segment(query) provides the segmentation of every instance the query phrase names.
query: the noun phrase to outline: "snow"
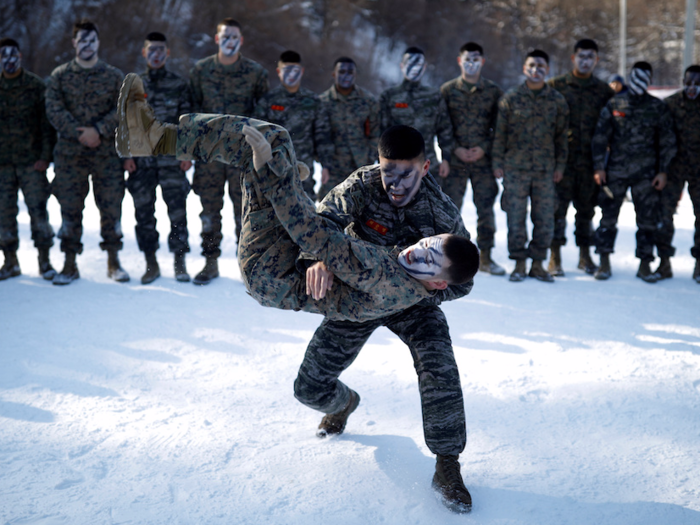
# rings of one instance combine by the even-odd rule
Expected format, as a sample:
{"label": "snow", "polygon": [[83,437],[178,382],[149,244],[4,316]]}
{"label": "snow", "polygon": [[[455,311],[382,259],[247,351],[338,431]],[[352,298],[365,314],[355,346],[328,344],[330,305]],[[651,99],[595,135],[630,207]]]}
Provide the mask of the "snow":
{"label": "snow", "polygon": [[[363,400],[342,436],[320,441],[314,433],[321,416],[293,398],[292,385],[307,343],[322,318],[311,314],[265,309],[246,296],[234,256],[232,206],[226,202],[221,277],[205,288],[174,281],[171,256],[163,246],[158,254],[164,276],[148,287],[138,284],[146,265],[135,244],[133,201],[126,195],[123,213],[125,246],[120,259],[133,280],[124,285],[106,278],[106,257],[99,249],[99,218],[90,194],[85,214],[85,251],[78,259],[82,279],[66,287],[55,287],[38,277],[26,208],[21,204],[21,276],[0,284],[0,523],[5,524],[337,524],[616,524],[700,524],[700,287],[692,281],[693,209],[686,194],[678,211],[673,279],[650,285],[635,278],[633,204],[624,203],[611,281],[598,282],[576,269],[577,250],[572,241],[562,250],[567,276],[552,284],[479,275],[471,296],[443,305],[451,328],[465,396],[469,441],[461,458],[463,475],[475,501],[471,515],[457,516],[444,509],[430,488],[435,459],[424,444],[415,374],[407,348],[385,328],[377,331],[343,379],[360,393]],[[200,270],[198,198],[190,194],[188,215],[193,253],[187,258],[191,275]],[[507,266],[505,214],[497,207],[498,233],[494,259]],[[163,245],[169,228],[165,206],[159,199],[157,211]],[[463,208],[466,225],[474,233],[476,221],[470,193]],[[52,224],[59,227],[60,210],[54,198],[49,201]],[[52,249],[53,263],[60,268],[63,260],[57,246]]]}

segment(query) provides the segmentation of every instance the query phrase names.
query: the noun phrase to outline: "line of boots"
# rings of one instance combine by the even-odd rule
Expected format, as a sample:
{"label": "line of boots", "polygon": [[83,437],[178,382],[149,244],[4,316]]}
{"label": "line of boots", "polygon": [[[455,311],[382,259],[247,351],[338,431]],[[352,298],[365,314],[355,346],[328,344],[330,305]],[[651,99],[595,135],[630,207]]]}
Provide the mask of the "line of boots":
{"label": "line of boots", "polygon": [[[548,272],[555,277],[562,277],[566,275],[562,267],[561,244],[554,243],[551,247],[550,252],[550,258],[548,266]],[[594,275],[598,269],[598,267],[593,261],[590,254],[590,250],[588,246],[579,246],[579,256],[578,269],[582,270],[587,274]]]}
{"label": "line of boots", "polygon": [[[669,279],[673,277],[672,266],[671,267],[670,257],[660,257],[660,263],[656,270],[651,270],[651,260],[641,260],[636,276],[646,282],[652,284],[664,279]],[[603,253],[600,257],[600,266],[593,277],[598,280],[608,280],[612,275],[609,253]],[[700,283],[700,268],[697,262],[696,263],[693,278],[696,282]]]}
{"label": "line of boots", "polygon": [[[52,280],[54,285],[62,286],[67,285],[80,278],[79,272],[76,259],[76,253],[66,251],[64,266],[61,272],[55,275]],[[118,282],[128,282],[130,278],[127,272],[121,267],[117,250],[108,250],[108,268],[107,273],[108,277]]]}
{"label": "line of boots", "polygon": [[[14,250],[4,250],[4,263],[0,270],[0,281],[21,275],[21,271],[16,251]],[[49,248],[38,248],[38,262],[40,275],[46,280],[52,280],[57,273],[50,263],[49,254]]]}
{"label": "line of boots", "polygon": [[[141,278],[141,284],[147,285],[151,283],[161,276],[159,265],[156,256],[156,252],[145,252],[146,267],[146,271]],[[174,256],[174,267],[175,279],[179,282],[188,282],[191,280],[186,268],[185,253],[176,253]]]}

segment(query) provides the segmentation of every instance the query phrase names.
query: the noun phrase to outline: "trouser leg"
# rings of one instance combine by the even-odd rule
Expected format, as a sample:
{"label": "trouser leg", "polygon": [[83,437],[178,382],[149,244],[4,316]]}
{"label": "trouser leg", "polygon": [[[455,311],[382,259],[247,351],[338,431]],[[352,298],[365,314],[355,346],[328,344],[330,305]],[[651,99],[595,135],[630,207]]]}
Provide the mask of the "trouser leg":
{"label": "trouser leg", "polygon": [[[653,187],[651,183],[651,179],[645,179],[634,183],[631,187],[631,191],[635,209],[637,228],[636,237],[637,245],[635,254],[638,259],[650,261],[654,259],[654,246],[659,243],[660,203],[660,192]],[[667,252],[662,255],[667,256],[673,255]],[[671,245],[665,247],[667,251]]]}
{"label": "trouser leg", "polygon": [[688,190],[693,206],[695,217],[694,245],[691,249],[691,254],[695,259],[700,259],[700,177],[698,173],[695,173],[688,178]]}
{"label": "trouser leg", "polygon": [[115,156],[95,160],[92,172],[93,190],[96,204],[100,213],[101,236],[103,240],[100,244],[102,250],[114,252],[122,249],[123,245],[122,241],[123,235],[121,227],[121,214],[122,204],[125,193],[124,171],[121,159]]}
{"label": "trouser leg", "polygon": [[568,165],[561,181],[555,185],[556,201],[554,216],[553,245],[562,246],[566,244],[567,240],[566,236],[567,218],[567,214],[569,206],[574,197],[575,176],[576,176],[575,170]]}
{"label": "trouser leg", "polygon": [[498,194],[499,188],[490,166],[475,166],[471,169],[471,179],[473,194],[473,201],[476,208],[477,216],[477,245],[480,250],[487,250],[494,247],[494,240],[496,229],[495,215],[493,209],[496,198]]}
{"label": "trouser leg", "polygon": [[459,210],[461,210],[468,180],[471,168],[464,169],[460,168],[453,168],[448,176],[444,178],[438,176],[434,177],[441,187],[443,192],[450,197]]}
{"label": "trouser leg", "polygon": [[83,247],[81,240],[83,230],[82,221],[85,199],[89,191],[89,176],[91,163],[82,157],[69,158],[58,154],[54,160],[55,177],[52,183],[52,191],[60,204],[62,223],[57,236],[61,241],[60,247],[62,252],[71,253],[82,253]]}
{"label": "trouser leg", "polygon": [[19,178],[17,174],[18,168],[12,165],[9,165],[0,167],[0,250],[16,252],[19,246],[19,242],[17,216],[19,212],[18,203]]}
{"label": "trouser leg", "polygon": [[160,167],[158,180],[161,187],[163,198],[167,206],[170,223],[170,233],[168,239],[168,246],[171,253],[179,254],[188,253],[190,250],[188,239],[188,233],[186,207],[186,202],[187,196],[190,190],[190,185],[184,172],[177,166]]}
{"label": "trouser leg", "polygon": [[194,192],[200,197],[202,208],[200,215],[202,225],[201,236],[202,256],[218,258],[221,254],[220,246],[222,239],[221,212],[223,205],[224,192],[226,179],[226,166],[217,162],[208,163],[202,162],[196,162],[192,187]]}
{"label": "trouser leg", "polygon": [[672,245],[673,239],[675,233],[674,222],[674,216],[676,212],[678,203],[681,197],[685,181],[683,175],[679,171],[675,170],[669,172],[666,187],[660,192],[660,227],[657,232],[657,249],[660,257],[672,257],[675,253],[675,249]]}
{"label": "trouser leg", "polygon": [[36,248],[50,248],[53,244],[54,231],[50,224],[47,209],[47,202],[50,195],[50,186],[45,172],[36,171],[32,166],[23,169],[19,172],[20,184],[24,198],[30,217],[31,234]]}
{"label": "trouser leg", "polygon": [[552,239],[554,230],[555,190],[555,186],[551,174],[545,172],[541,172],[533,175],[533,179],[531,193],[531,218],[533,225],[533,231],[532,240],[529,245],[528,250],[528,256],[534,260],[542,260],[546,259],[548,250],[552,243]]}
{"label": "trouser leg", "polygon": [[155,210],[156,192],[158,181],[158,168],[147,167],[138,169],[129,175],[126,185],[133,198],[134,203],[136,223],[135,230],[138,247],[144,253],[156,252],[159,247],[159,235],[156,226]]}
{"label": "trouser leg", "polygon": [[619,213],[625,197],[629,184],[627,179],[614,179],[607,181],[607,186],[613,194],[613,198],[609,198],[605,192],[600,192],[598,198],[598,203],[601,209],[602,215],[599,226],[594,235],[594,240],[597,254],[609,254],[614,252],[614,246],[617,233],[617,224]]}
{"label": "trouser leg", "polygon": [[593,175],[594,171],[592,166],[583,166],[575,172],[575,186],[572,201],[576,210],[574,235],[577,247],[590,247],[593,243],[593,231],[592,222],[595,212],[595,208],[599,187],[595,182]]}
{"label": "trouser leg", "polygon": [[515,260],[525,260],[528,256],[526,245],[528,240],[527,223],[527,213],[528,201],[531,191],[532,175],[522,172],[506,172],[504,182],[504,189],[501,204],[502,208],[507,214],[509,258]]}

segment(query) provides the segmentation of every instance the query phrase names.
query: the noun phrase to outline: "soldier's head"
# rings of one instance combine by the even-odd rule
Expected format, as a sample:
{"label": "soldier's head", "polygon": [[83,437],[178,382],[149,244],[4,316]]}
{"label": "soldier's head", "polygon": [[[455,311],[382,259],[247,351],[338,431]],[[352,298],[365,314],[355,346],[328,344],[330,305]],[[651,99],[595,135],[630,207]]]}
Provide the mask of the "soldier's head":
{"label": "soldier's head", "polygon": [[2,75],[8,78],[13,78],[17,76],[21,73],[21,56],[19,43],[13,39],[5,37],[5,38],[0,39],[0,56],[2,71]]}
{"label": "soldier's head", "polygon": [[573,55],[570,57],[574,66],[573,72],[576,77],[586,78],[590,77],[599,60],[598,52],[599,53],[598,46],[594,40],[590,39],[581,39],[575,45]]}
{"label": "soldier's head", "polygon": [[244,40],[239,22],[232,18],[224,18],[217,26],[217,30],[214,39],[219,48],[219,55],[223,57],[231,59],[237,57]]}
{"label": "soldier's head", "polygon": [[536,49],[527,54],[523,67],[523,72],[529,84],[534,85],[543,85],[546,77],[549,72],[549,56],[546,52]]}
{"label": "soldier's head", "polygon": [[406,49],[401,60],[401,70],[405,79],[412,82],[419,82],[424,74],[427,66],[424,51],[417,47],[413,46]]}
{"label": "soldier's head", "polygon": [[168,45],[166,37],[163,33],[157,32],[151,32],[146,37],[142,51],[142,56],[145,58],[150,69],[159,69],[165,66],[165,64],[170,55],[170,51]]}
{"label": "soldier's head", "polygon": [[72,44],[75,50],[77,59],[83,63],[92,63],[97,61],[100,42],[99,39],[99,31],[97,25],[88,19],[84,18],[74,24],[73,29],[73,33]]}
{"label": "soldier's head", "polygon": [[685,70],[683,84],[684,82],[684,88],[685,96],[694,101],[700,93],[700,65],[691,65]]}
{"label": "soldier's head", "polygon": [[354,88],[356,77],[357,68],[355,62],[352,58],[343,56],[336,59],[334,65],[332,76],[334,79],[336,89],[342,93],[349,93]]}
{"label": "soldier's head", "polygon": [[391,203],[398,208],[408,205],[413,199],[419,190],[422,179],[428,172],[430,161],[425,158],[425,146],[423,136],[413,127],[402,125],[389,127],[381,136],[378,145],[379,162],[382,184]]}
{"label": "soldier's head", "polygon": [[287,50],[281,54],[278,61],[276,70],[281,83],[288,91],[295,92],[299,87],[304,72],[304,68],[301,63],[302,62],[300,54],[291,50]]}
{"label": "soldier's head", "polygon": [[425,238],[399,253],[398,263],[413,277],[424,282],[427,289],[444,289],[449,285],[465,284],[472,279],[478,270],[479,264],[479,252],[476,246],[469,240],[461,236],[450,234],[442,234]]}
{"label": "soldier's head", "polygon": [[462,72],[462,77],[466,82],[475,83],[478,81],[485,60],[482,46],[474,42],[468,42],[461,46],[459,54],[457,58],[458,63]]}
{"label": "soldier's head", "polygon": [[653,74],[652,66],[648,62],[640,61],[634,64],[631,71],[628,86],[629,90],[634,94],[639,96],[645,94],[648,88],[651,83]]}
{"label": "soldier's head", "polygon": [[624,79],[621,75],[617,74],[613,74],[610,78],[608,82],[610,87],[616,94],[621,92],[625,88]]}

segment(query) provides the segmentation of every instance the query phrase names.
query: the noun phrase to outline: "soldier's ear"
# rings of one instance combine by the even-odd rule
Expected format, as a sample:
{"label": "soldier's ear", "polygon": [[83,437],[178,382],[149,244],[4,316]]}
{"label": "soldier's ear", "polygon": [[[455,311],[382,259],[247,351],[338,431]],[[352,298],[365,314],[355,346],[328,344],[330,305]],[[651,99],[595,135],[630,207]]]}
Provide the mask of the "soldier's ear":
{"label": "soldier's ear", "polygon": [[430,284],[432,289],[435,290],[442,290],[447,289],[448,285],[447,281],[443,280],[438,280],[440,281],[429,281],[429,285]]}

